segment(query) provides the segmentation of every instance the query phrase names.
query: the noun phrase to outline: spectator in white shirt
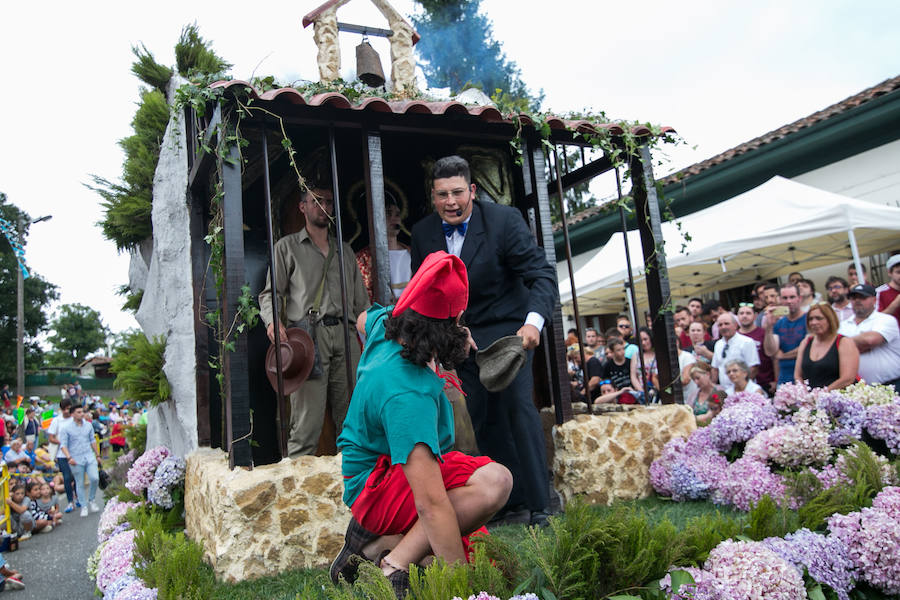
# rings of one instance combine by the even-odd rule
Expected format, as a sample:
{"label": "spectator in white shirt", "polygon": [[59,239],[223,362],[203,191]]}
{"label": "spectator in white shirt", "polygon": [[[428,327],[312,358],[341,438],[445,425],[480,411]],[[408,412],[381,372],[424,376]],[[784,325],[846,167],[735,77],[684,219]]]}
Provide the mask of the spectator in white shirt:
{"label": "spectator in white shirt", "polygon": [[843,321],[838,332],[854,341],[860,353],[859,362],[859,376],[868,383],[879,383],[893,386],[900,394],[900,327],[893,317],[876,311],[876,290],[871,284],[858,284],[850,289],[849,297],[855,314],[854,318]]}
{"label": "spectator in white shirt", "polygon": [[726,363],[734,359],[741,359],[750,369],[750,380],[755,379],[760,361],[754,340],[748,337],[738,333],[739,324],[736,316],[730,312],[724,312],[718,317],[716,322],[721,337],[715,344],[711,366],[713,367],[713,381],[723,387],[727,393],[732,394],[735,385],[727,376]]}

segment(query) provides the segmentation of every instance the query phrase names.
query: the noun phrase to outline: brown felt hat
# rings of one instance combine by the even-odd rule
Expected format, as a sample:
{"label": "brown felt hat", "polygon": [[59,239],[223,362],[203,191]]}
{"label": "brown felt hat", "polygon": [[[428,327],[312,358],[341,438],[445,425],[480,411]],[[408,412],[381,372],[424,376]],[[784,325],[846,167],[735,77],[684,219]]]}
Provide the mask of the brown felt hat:
{"label": "brown felt hat", "polygon": [[[315,347],[312,339],[307,332],[299,328],[288,328],[286,339],[280,340],[283,381],[283,391],[285,395],[289,395],[301,387],[308,377],[313,367],[315,358]],[[265,365],[266,375],[277,394],[277,379],[276,348],[273,343],[267,350]]]}
{"label": "brown felt hat", "polygon": [[499,392],[509,386],[526,362],[526,352],[522,344],[523,340],[520,336],[513,335],[500,338],[484,349],[477,352],[476,357],[476,363],[479,368],[479,378],[486,389],[491,392]]}

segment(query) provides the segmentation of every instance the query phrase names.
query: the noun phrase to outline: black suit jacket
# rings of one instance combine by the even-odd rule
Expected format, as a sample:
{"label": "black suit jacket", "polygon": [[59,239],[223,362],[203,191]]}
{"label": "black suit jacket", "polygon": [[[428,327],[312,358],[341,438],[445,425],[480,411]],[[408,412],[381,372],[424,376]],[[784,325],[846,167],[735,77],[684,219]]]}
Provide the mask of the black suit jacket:
{"label": "black suit jacket", "polygon": [[[540,313],[548,322],[558,301],[558,290],[555,270],[547,261],[544,251],[537,246],[519,211],[513,208],[489,202],[474,201],[473,213],[468,225],[460,256],[467,268],[469,280],[469,302],[463,320],[468,325],[479,348],[485,347],[500,337],[514,334],[523,324],[528,312]],[[428,254],[441,250],[448,251],[439,216],[433,213],[417,223],[412,230],[411,258],[412,268],[414,273]]]}

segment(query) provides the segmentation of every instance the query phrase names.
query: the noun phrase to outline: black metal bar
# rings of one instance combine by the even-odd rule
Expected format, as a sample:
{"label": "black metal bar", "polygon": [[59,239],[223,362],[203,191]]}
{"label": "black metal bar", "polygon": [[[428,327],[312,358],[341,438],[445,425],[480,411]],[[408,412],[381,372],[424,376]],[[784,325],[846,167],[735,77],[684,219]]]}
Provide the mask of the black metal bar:
{"label": "black metal bar", "polygon": [[195,386],[197,397],[197,422],[198,444],[202,446],[210,446],[212,442],[211,432],[209,346],[208,342],[209,328],[204,314],[209,308],[205,295],[208,291],[204,283],[207,279],[209,247],[205,240],[207,211],[201,195],[188,188],[189,219],[194,323],[194,345],[196,376]]}
{"label": "black metal bar", "polygon": [[652,172],[652,160],[647,144],[640,146],[637,155],[630,157],[631,172],[633,181],[632,194],[634,201],[638,228],[640,232],[644,257],[649,304],[652,317],[652,329],[659,376],[660,398],[663,403],[683,402],[680,377],[674,374],[678,364],[671,298],[662,233],[658,199]]}
{"label": "black metal bar", "polygon": [[640,335],[638,331],[638,326],[637,301],[628,241],[627,234],[627,224],[623,200],[619,168],[615,168],[615,173],[622,233],[624,238],[625,252],[629,291],[631,299],[632,313],[632,318],[638,343],[638,353],[640,365],[641,379],[645,395],[647,391],[647,385],[644,359],[640,341]]}
{"label": "black metal bar", "polygon": [[[555,368],[550,370],[549,376],[556,423],[560,424],[573,418],[571,403],[571,387],[568,383],[567,364],[564,343],[564,328],[561,307],[557,301],[552,317],[551,330],[543,341],[549,344]],[[527,160],[531,163],[530,168],[537,199],[538,217],[541,244],[551,265],[556,265],[557,261],[553,237],[553,231],[550,219],[551,211],[546,179],[544,154],[540,144],[529,140],[526,147]]]}
{"label": "black metal bar", "polygon": [[[582,368],[586,373],[587,363],[584,347],[582,333],[582,325],[578,305],[576,290],[576,284],[574,278],[574,269],[568,233],[565,196],[562,184],[562,174],[560,171],[560,161],[555,144],[553,149],[556,171],[557,192],[559,200],[560,214],[564,240],[564,245],[566,252],[566,259],[570,282],[570,287],[572,295],[573,309],[575,320],[576,334],[579,341],[579,349],[581,360]],[[565,163],[565,157],[563,157],[563,163]]]}
{"label": "black metal bar", "polygon": [[375,297],[382,306],[387,306],[392,302],[390,268],[390,260],[387,236],[381,135],[378,131],[368,130],[365,135],[364,146],[364,159],[368,214],[369,240],[374,262],[375,288]]}
{"label": "black metal bar", "polygon": [[270,169],[268,157],[267,134],[265,119],[263,119],[261,130],[263,162],[264,162],[263,177],[265,205],[267,246],[269,265],[272,311],[276,369],[277,373],[276,424],[279,435],[279,446],[282,458],[287,457],[288,453],[287,445],[288,433],[284,400],[283,369],[281,351],[281,346],[279,305],[276,291],[278,287],[275,263],[271,189],[270,184]]}
{"label": "black metal bar", "polygon": [[[222,160],[223,193],[223,229],[225,253],[225,273],[223,307],[223,324],[231,324],[238,313],[241,289],[245,282],[244,245],[240,150],[236,144],[229,149],[227,160]],[[233,338],[234,350],[230,352],[226,351],[221,359],[225,381],[226,423],[226,447],[229,452],[229,464],[231,468],[235,466],[253,466],[250,440],[251,426],[249,387],[247,335],[239,335]]]}
{"label": "black metal bar", "polygon": [[393,36],[394,34],[393,30],[360,25],[338,22],[338,31],[344,32],[355,33],[365,36],[371,35],[375,36],[388,38]]}
{"label": "black metal bar", "polygon": [[[329,126],[329,143],[331,162],[332,183],[334,200],[334,211],[336,235],[337,254],[339,265],[342,310],[345,354],[345,364],[348,388],[348,402],[352,394],[355,380],[352,366],[350,346],[350,325],[348,305],[348,294],[344,258],[343,240],[341,218],[341,202],[339,184],[334,126]],[[355,314],[353,321],[355,324]]]}
{"label": "black metal bar", "polygon": [[[572,171],[562,177],[562,184],[563,190],[567,190],[577,185],[590,181],[595,177],[613,168],[611,161],[604,155],[604,156]],[[550,195],[554,194],[558,185],[555,180],[550,180],[547,188]]]}

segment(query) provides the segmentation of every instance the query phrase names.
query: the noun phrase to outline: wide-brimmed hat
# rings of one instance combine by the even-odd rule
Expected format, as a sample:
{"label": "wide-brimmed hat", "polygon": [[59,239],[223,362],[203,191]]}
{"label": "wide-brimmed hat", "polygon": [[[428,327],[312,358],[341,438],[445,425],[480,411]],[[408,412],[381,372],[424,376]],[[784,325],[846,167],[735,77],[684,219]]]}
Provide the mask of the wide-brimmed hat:
{"label": "wide-brimmed hat", "polygon": [[476,357],[476,363],[479,368],[479,378],[486,389],[491,392],[498,392],[509,386],[526,362],[526,353],[520,336],[513,335],[500,338],[484,349],[477,352]]}
{"label": "wide-brimmed hat", "polygon": [[[283,385],[283,394],[288,395],[299,389],[308,377],[313,367],[315,358],[315,344],[307,332],[299,328],[289,328],[285,339],[280,340]],[[277,381],[276,348],[273,343],[267,350],[265,364],[265,371],[272,387],[277,392]]]}

